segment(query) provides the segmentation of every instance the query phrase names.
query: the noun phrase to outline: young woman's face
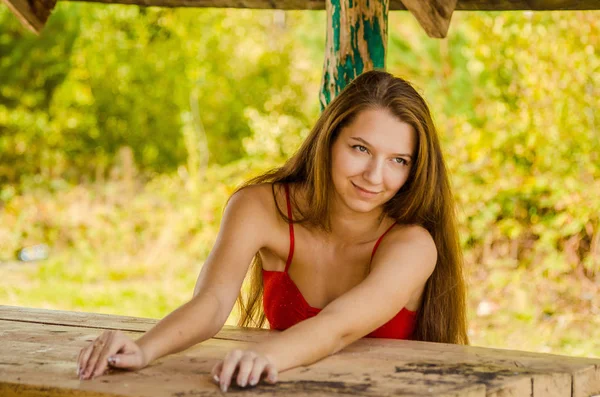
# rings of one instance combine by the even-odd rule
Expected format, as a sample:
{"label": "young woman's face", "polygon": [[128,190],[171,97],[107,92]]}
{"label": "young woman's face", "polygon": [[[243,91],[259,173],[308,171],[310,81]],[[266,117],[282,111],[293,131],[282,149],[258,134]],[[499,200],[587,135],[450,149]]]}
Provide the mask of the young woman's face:
{"label": "young woman's face", "polygon": [[332,147],[332,177],[335,190],[339,199],[350,209],[359,212],[369,212],[381,206],[393,197],[407,180],[413,162],[416,143],[416,133],[410,125],[401,121],[387,110],[381,109],[370,109],[360,112],[352,123],[341,130]]}

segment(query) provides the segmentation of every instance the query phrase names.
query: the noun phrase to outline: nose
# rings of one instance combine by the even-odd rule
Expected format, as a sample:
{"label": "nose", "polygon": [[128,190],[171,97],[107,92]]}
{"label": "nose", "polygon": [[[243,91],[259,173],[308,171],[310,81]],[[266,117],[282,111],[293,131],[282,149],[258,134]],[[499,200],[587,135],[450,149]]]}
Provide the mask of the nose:
{"label": "nose", "polygon": [[383,162],[373,157],[368,163],[363,173],[364,180],[374,186],[378,186],[382,184],[383,180],[383,170],[384,166]]}

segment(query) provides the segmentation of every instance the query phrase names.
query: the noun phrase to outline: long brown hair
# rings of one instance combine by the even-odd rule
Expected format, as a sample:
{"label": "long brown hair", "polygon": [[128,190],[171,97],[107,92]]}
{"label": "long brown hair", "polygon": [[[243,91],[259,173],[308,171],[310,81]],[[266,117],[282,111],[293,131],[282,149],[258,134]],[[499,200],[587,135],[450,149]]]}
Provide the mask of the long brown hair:
{"label": "long brown hair", "polygon": [[[295,155],[282,166],[271,170],[244,183],[238,190],[246,186],[271,182],[275,199],[275,184],[288,183],[301,183],[306,190],[304,210],[294,222],[299,222],[328,231],[330,226],[328,213],[332,195],[331,170],[331,147],[341,129],[352,122],[362,110],[375,108],[388,110],[402,121],[412,126],[416,134],[417,142],[413,165],[406,182],[394,197],[383,206],[385,214],[401,224],[415,224],[424,227],[432,236],[437,248],[437,261],[434,271],[426,283],[414,333],[412,339],[437,342],[468,344],[466,320],[466,290],[463,272],[463,259],[457,232],[454,201],[436,130],[426,102],[408,82],[383,71],[373,70],[360,75],[343,90],[324,110],[312,130]],[[264,327],[266,319],[262,307],[262,264],[258,252],[251,266],[249,291],[245,294],[241,292],[237,300],[240,317],[238,325]],[[286,215],[279,209],[280,216],[289,221]]]}

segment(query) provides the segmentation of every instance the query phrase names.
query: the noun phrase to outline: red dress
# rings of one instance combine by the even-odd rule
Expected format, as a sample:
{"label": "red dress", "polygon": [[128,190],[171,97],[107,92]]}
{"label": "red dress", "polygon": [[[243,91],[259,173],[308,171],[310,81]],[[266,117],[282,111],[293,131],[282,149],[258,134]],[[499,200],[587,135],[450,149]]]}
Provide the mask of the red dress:
{"label": "red dress", "polygon": [[[284,272],[262,270],[264,288],[263,299],[264,312],[270,324],[271,329],[284,330],[306,319],[317,315],[322,309],[311,307],[287,272],[292,261],[294,250],[294,232],[293,223],[289,222],[290,248]],[[370,333],[367,337],[381,338],[404,339],[410,338],[415,328],[417,313],[404,308],[382,326]],[[292,220],[292,214],[288,186],[285,184],[288,218]],[[395,225],[391,226],[376,242],[371,257],[372,259],[383,237]]]}

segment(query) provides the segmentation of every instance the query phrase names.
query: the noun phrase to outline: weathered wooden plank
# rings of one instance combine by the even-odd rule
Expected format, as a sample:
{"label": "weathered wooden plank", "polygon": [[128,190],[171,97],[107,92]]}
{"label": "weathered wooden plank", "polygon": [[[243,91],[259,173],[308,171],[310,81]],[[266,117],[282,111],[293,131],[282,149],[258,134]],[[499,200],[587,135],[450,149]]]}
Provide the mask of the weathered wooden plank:
{"label": "weathered wooden plank", "polygon": [[[411,378],[416,373],[440,376],[444,379],[469,379],[472,384],[484,384],[488,393],[501,392],[516,392],[528,387],[536,395],[571,396],[571,387],[577,396],[587,396],[600,391],[600,360],[587,358],[572,357],[499,349],[410,341],[363,338],[336,354],[310,367],[307,371],[331,373],[338,366],[359,361],[358,367],[364,367],[365,360],[375,359],[379,362],[388,362],[399,368],[391,377],[404,382],[403,374]],[[66,325],[65,330],[74,329],[80,343],[91,341],[104,328],[125,330],[134,328],[139,332],[146,330],[158,320],[129,317],[0,306],[0,329],[2,341],[28,341],[60,343],[63,337],[60,332],[50,332],[48,327],[52,324]],[[246,329],[226,326],[215,338],[203,343],[204,348],[220,343],[230,346],[236,343],[250,343],[259,341],[275,331]]]}
{"label": "weathered wooden plank", "polygon": [[92,313],[31,308],[12,306],[0,306],[0,320],[44,324],[68,325],[86,328],[111,329],[117,329],[127,331],[146,331],[158,321],[155,319]]}
{"label": "weathered wooden plank", "polygon": [[22,23],[25,26],[34,33],[39,34],[47,20],[56,3],[56,0],[3,0],[8,7],[19,19]]}
{"label": "weathered wooden plank", "polygon": [[587,368],[583,368],[573,375],[573,380],[572,397],[586,397],[591,396],[594,394],[600,394],[600,365],[596,365],[595,368],[591,367]]}
{"label": "weathered wooden plank", "polygon": [[37,17],[32,8],[27,0],[2,0],[7,6],[18,18],[24,26],[34,33],[39,34],[44,25],[44,23]]}
{"label": "weathered wooden plank", "polygon": [[452,15],[456,6],[457,0],[402,0],[405,6],[417,20],[428,35],[435,38],[442,38],[446,37],[449,27]]}
{"label": "weathered wooden plank", "polygon": [[571,396],[572,386],[572,375],[568,373],[554,373],[546,375],[539,374],[533,377],[533,383],[532,385],[533,391],[532,397],[554,397]]}
{"label": "weathered wooden plank", "polygon": [[[148,6],[175,7],[199,7],[232,8],[275,9],[296,10],[322,10],[326,9],[325,0],[70,0],[114,4],[134,4]],[[595,10],[600,9],[600,2],[596,0],[458,0],[456,10],[469,11],[484,11],[545,10]],[[407,10],[401,0],[390,0],[390,10]]]}
{"label": "weathered wooden plank", "polygon": [[[432,363],[422,362],[418,365],[410,362],[421,360],[417,355],[407,357],[400,351],[392,358],[353,354],[332,356],[310,367],[294,370],[281,375],[287,389],[298,383],[304,389],[317,390],[337,393],[352,390],[361,390],[361,395],[374,396],[392,395],[401,389],[402,395],[483,396],[487,388],[491,389],[514,390],[522,384],[532,384],[527,371],[515,372],[489,367],[478,369],[473,366],[465,366],[462,371],[450,371],[442,372]],[[55,364],[59,368],[52,376],[62,380],[66,376],[70,381],[75,368],[74,360],[79,349],[92,340],[96,334],[94,329],[30,323],[11,322],[0,322],[1,339],[10,347],[4,349],[0,372],[5,373],[15,368],[19,374],[39,371],[41,364],[46,368]],[[167,357],[154,364],[160,366],[160,372],[148,373],[143,369],[143,379],[169,379],[174,382],[173,374],[189,372],[207,374],[216,361],[224,356],[229,349],[247,347],[249,342],[211,339],[179,355],[189,358],[189,362],[179,358],[172,360]],[[43,353],[43,359],[30,360],[27,355]],[[33,377],[46,386],[54,385],[46,380]],[[197,363],[206,363],[206,368],[199,367]],[[446,370],[454,364],[448,363]],[[177,378],[178,385],[181,380]],[[0,380],[5,380],[1,375]]]}
{"label": "weathered wooden plank", "polygon": [[[144,332],[157,323],[157,319],[108,314],[22,307],[16,306],[0,305],[0,320],[11,320],[23,323],[30,322],[43,324],[70,325],[87,328],[106,329],[114,329]],[[510,360],[517,354],[519,358],[542,358],[555,362],[584,362],[590,364],[599,363],[600,360],[591,358],[563,356],[544,353],[540,353],[493,348],[483,348],[472,346],[400,340],[391,340],[371,338],[364,338],[362,346],[356,348],[360,349],[365,348],[378,354],[385,354],[385,350],[391,343],[394,347],[399,346],[408,349],[417,350],[432,348],[441,352],[451,352],[459,354],[466,354],[472,352],[483,355],[490,354]],[[245,328],[226,326],[224,336],[233,339],[243,341],[253,340],[256,335],[267,334],[273,331],[267,329]],[[354,344],[346,348],[353,352]]]}
{"label": "weathered wooden plank", "polygon": [[[590,395],[594,393],[600,393],[600,360],[594,358],[574,357],[532,352],[447,344],[436,344],[412,341],[393,341],[394,345],[405,345],[402,349],[403,354],[409,356],[417,353],[425,360],[445,360],[452,358],[467,364],[485,364],[510,369],[526,368],[540,373],[565,374],[569,376],[559,375],[556,384],[556,388],[569,389],[572,382],[574,390],[582,390],[581,395]],[[380,340],[369,338],[364,338],[360,346],[351,345],[345,348],[343,352],[350,353],[355,352],[360,353],[367,348],[370,354],[385,356],[389,346],[382,345]],[[533,375],[534,385],[538,383],[539,388],[543,388],[550,384],[547,378],[536,375]]]}
{"label": "weathered wooden plank", "polygon": [[[507,366],[520,367],[532,365],[547,366],[543,368],[559,368],[567,370],[571,368],[579,368],[600,364],[600,359],[564,356],[551,354],[482,347],[412,341],[363,338],[361,343],[348,346],[345,350],[349,354],[362,354],[366,351],[378,355],[387,355],[387,349],[391,346],[416,354],[421,354],[424,350],[439,354],[453,354],[466,357],[474,354],[481,359],[492,359],[496,362]],[[69,325],[81,327],[98,329],[98,335],[102,329],[111,329],[127,331],[138,331],[145,332],[159,321],[155,319],[94,313],[65,311],[0,305],[0,320],[12,320],[22,322],[31,322],[43,324]],[[226,339],[244,341],[256,341],[269,335],[273,331],[265,329],[245,328],[225,326],[215,337],[219,339]]]}
{"label": "weathered wooden plank", "polygon": [[[524,378],[520,378],[511,385],[511,387],[503,387],[496,390],[487,392],[486,397],[518,397],[533,396],[533,388],[531,379]],[[564,394],[561,394],[561,396],[568,397]]]}
{"label": "weathered wooden plank", "polygon": [[[148,330],[160,320],[155,319],[95,313],[78,312],[42,309],[0,305],[0,320],[28,323],[74,326],[85,328],[98,329],[98,334],[103,330],[116,330],[137,332],[144,332]],[[249,341],[253,340],[258,337],[266,337],[269,332],[274,332],[267,329],[248,328],[244,329],[238,327],[228,326],[224,326],[222,330],[213,338]]]}
{"label": "weathered wooden plank", "polygon": [[[458,385],[470,382],[474,384],[484,384],[492,390],[508,386],[508,379],[516,376],[529,378],[533,372],[527,369],[513,369],[477,362],[477,357],[472,357],[474,363],[468,363],[464,358],[448,357],[442,362],[439,355],[421,354],[404,350],[393,349],[388,355],[369,354],[367,349],[361,354],[340,352],[336,355],[326,359],[317,365],[304,369],[303,373],[316,373],[315,377],[330,376],[341,371],[351,373],[351,369],[342,370],[343,367],[370,368],[386,368],[388,378],[412,383],[420,378],[430,386],[431,381],[439,378],[444,380],[444,385],[454,383]],[[5,346],[27,346],[28,352],[24,352],[25,348],[15,351],[12,363],[21,363],[22,358],[31,353],[43,353],[44,359],[62,361],[72,359],[71,366],[75,371],[74,360],[79,350],[93,340],[97,334],[94,330],[87,328],[69,327],[53,325],[11,322],[0,322],[0,334]],[[185,352],[194,356],[195,349],[200,349],[203,358],[217,359],[222,358],[227,349],[248,347],[254,342],[210,339]],[[3,361],[5,365],[10,356],[5,350]],[[139,337],[139,332],[127,332],[132,337]],[[374,376],[367,373],[368,377]]]}
{"label": "weathered wooden plank", "polygon": [[[0,363],[0,396],[25,392],[31,393],[43,391],[47,396],[64,395],[87,395],[89,391],[97,395],[141,395],[149,397],[161,395],[186,395],[194,390],[193,395],[220,395],[217,387],[210,382],[209,373],[213,365],[231,349],[248,347],[249,342],[210,339],[184,352],[158,360],[147,368],[131,373],[120,371],[90,381],[80,382],[75,373],[75,358],[79,349],[92,339],[91,329],[30,323],[0,322],[0,328],[3,332],[2,359]],[[485,396],[485,385],[467,382],[462,376],[447,380],[435,374],[422,374],[398,373],[395,363],[385,359],[353,357],[347,362],[329,364],[321,362],[305,368],[297,368],[280,374],[280,380],[275,387],[264,385],[254,392],[263,395],[346,395],[381,396],[402,395],[411,396],[480,397]],[[26,340],[17,340],[19,335]]]}
{"label": "weathered wooden plank", "polygon": [[[382,356],[370,348],[360,353],[339,353],[300,371],[300,375],[290,372],[286,381],[299,383],[310,388],[327,387],[329,391],[342,391],[351,387],[357,390],[371,390],[367,395],[389,395],[390,390],[377,386],[381,384],[391,384],[407,393],[418,395],[480,395],[484,392],[501,392],[507,395],[520,395],[526,390],[531,391],[531,376],[538,375],[524,368],[515,370],[492,366],[488,363],[468,364],[464,357],[458,357],[459,362],[451,362],[457,357],[445,357],[445,362],[439,362],[440,354],[423,354],[418,351],[386,349],[388,354]],[[8,364],[9,369],[20,363],[19,373],[39,370],[40,360],[20,362],[28,354],[43,354],[43,358],[59,366],[59,373],[65,369],[68,376],[75,371],[75,359],[77,352],[97,335],[97,329],[11,321],[0,322],[1,339],[15,350],[11,355],[9,350],[3,349],[3,366],[0,362],[0,374]],[[230,349],[246,347],[251,342],[243,341],[211,339],[183,353],[185,357],[201,357],[209,368],[199,369],[196,361],[182,362],[175,360],[177,368],[163,367],[157,374],[146,374],[145,377],[173,379],[172,374],[189,371],[208,373],[210,367]],[[555,395],[570,395],[570,382],[565,393]],[[364,372],[363,368],[369,368],[372,372]],[[13,363],[5,363],[12,357]],[[457,388],[460,392],[451,391]]]}

